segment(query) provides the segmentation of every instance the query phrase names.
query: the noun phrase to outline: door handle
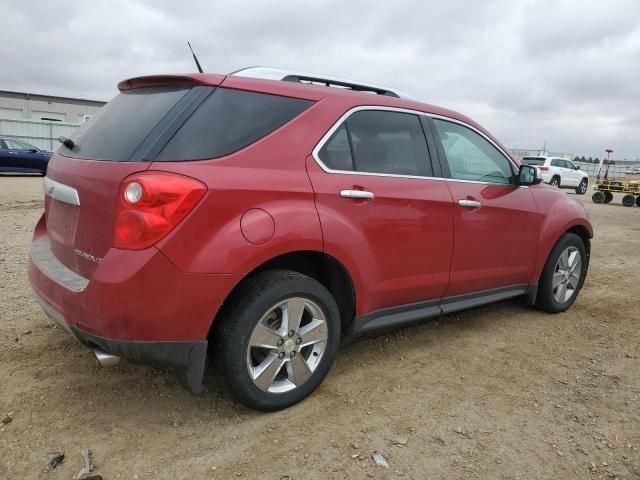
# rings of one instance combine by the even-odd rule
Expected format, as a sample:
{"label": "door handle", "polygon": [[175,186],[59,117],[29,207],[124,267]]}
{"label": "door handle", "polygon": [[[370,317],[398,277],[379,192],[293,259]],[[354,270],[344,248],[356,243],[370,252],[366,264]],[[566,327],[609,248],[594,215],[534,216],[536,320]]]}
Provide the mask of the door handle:
{"label": "door handle", "polygon": [[374,199],[374,193],[369,191],[363,190],[341,190],[339,195],[343,198],[358,199]]}
{"label": "door handle", "polygon": [[463,207],[470,208],[480,208],[481,206],[481,202],[473,200],[467,200],[463,199],[458,201],[458,204]]}

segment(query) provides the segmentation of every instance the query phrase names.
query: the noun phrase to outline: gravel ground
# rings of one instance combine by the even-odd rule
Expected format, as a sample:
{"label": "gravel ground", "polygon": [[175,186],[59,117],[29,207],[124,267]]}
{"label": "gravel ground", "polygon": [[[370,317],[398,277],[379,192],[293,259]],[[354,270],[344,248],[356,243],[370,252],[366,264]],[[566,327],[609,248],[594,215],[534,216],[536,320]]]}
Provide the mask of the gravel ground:
{"label": "gravel ground", "polygon": [[[225,479],[232,478],[299,479],[436,478],[531,479],[640,478],[640,284],[640,208],[622,208],[618,194],[611,205],[591,204],[590,193],[582,198],[590,211],[596,234],[588,280],[577,302],[568,312],[551,316],[509,301],[443,317],[385,335],[344,342],[336,364],[322,386],[306,401],[284,412],[265,414],[247,410],[228,397],[214,371],[207,374],[205,395],[196,398],[182,389],[169,371],[125,364],[112,369],[99,369],[88,351],[50,323],[31,296],[26,275],[28,249],[32,229],[42,212],[41,177],[0,177],[0,479],[71,479],[82,466],[81,449],[91,448],[97,473],[106,479]],[[54,470],[47,470],[48,451],[65,451],[65,462]],[[391,468],[378,467],[371,458],[374,451],[382,452]]]}

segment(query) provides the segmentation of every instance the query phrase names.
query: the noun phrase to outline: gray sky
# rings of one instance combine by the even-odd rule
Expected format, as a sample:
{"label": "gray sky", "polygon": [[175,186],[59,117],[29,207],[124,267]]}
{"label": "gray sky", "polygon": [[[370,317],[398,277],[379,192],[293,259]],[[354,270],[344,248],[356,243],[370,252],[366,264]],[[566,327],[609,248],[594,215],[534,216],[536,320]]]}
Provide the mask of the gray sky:
{"label": "gray sky", "polygon": [[0,89],[103,99],[109,99],[117,93],[115,86],[120,79],[144,74],[195,71],[186,43],[190,39],[206,72],[224,73],[250,65],[275,66],[317,72],[395,86],[426,102],[458,110],[480,122],[510,148],[540,148],[545,140],[551,150],[602,157],[605,148],[614,148],[614,158],[640,158],[640,0],[491,1],[449,0],[445,2],[407,1],[249,1],[245,2],[144,0],[99,1],[4,0],[2,10],[3,25],[0,31]]}

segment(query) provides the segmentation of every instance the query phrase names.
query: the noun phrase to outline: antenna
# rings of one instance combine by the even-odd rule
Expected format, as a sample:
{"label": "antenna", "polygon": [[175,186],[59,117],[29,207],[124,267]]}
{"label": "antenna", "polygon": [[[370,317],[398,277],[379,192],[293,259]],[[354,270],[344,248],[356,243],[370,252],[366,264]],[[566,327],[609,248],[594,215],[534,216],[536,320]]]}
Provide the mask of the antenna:
{"label": "antenna", "polygon": [[193,56],[193,58],[200,73],[203,73],[203,70],[197,58],[189,41],[187,42],[190,50]]}

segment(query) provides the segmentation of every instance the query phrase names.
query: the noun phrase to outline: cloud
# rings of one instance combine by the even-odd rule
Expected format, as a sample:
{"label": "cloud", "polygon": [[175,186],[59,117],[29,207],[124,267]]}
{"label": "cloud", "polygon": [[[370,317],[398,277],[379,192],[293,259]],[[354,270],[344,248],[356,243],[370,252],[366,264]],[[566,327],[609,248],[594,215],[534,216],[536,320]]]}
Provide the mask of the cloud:
{"label": "cloud", "polygon": [[452,108],[473,117],[511,147],[540,147],[545,141],[554,150],[601,157],[605,148],[614,148],[616,158],[640,158],[640,4],[635,0],[592,1],[588,0],[471,2],[458,0],[437,3],[418,0],[375,3],[364,1],[272,1],[232,2],[148,0],[80,1],[53,2],[38,0],[27,3],[11,0],[3,2],[3,28],[0,32],[0,89],[108,99],[117,93],[115,86],[120,79],[143,74],[191,71],[195,69],[185,42],[191,40],[206,71],[222,73],[251,65],[266,65],[305,70],[392,85],[430,103]]}

